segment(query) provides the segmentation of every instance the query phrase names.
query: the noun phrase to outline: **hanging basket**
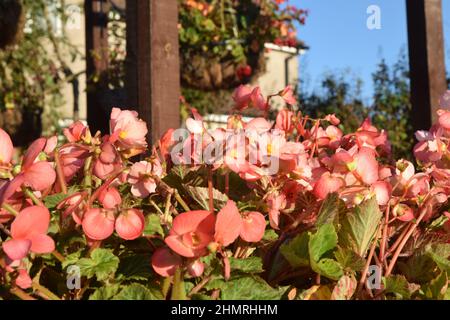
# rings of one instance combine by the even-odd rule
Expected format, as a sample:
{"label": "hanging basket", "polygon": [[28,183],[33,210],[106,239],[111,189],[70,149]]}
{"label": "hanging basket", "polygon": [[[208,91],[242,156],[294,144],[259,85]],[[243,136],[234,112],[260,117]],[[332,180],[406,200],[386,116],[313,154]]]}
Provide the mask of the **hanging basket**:
{"label": "hanging basket", "polygon": [[[249,83],[261,75],[265,71],[266,63],[264,51],[254,53],[247,57],[247,63],[238,63],[231,59],[218,60],[201,54],[190,55],[185,53],[181,53],[181,78],[183,86],[196,89],[207,91],[226,89],[231,89],[235,88],[241,84]],[[239,70],[246,69],[248,73],[242,74]]]}
{"label": "hanging basket", "polygon": [[8,46],[15,44],[21,38],[25,21],[25,17],[24,10],[21,0],[0,0],[0,49],[3,49]]}

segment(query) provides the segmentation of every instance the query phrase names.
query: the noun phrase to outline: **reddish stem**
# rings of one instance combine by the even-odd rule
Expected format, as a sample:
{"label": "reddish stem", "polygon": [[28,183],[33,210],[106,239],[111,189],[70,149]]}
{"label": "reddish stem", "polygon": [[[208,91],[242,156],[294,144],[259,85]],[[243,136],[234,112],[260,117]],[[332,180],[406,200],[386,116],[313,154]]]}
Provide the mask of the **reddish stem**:
{"label": "reddish stem", "polygon": [[427,208],[425,207],[422,211],[419,217],[412,225],[409,229],[405,236],[403,238],[394,254],[388,267],[386,272],[385,277],[388,277],[392,272],[394,268],[398,258],[406,244],[409,239],[413,233],[425,216],[427,212]]}
{"label": "reddish stem", "polygon": [[62,193],[67,195],[68,193],[67,187],[63,171],[59,155],[59,151],[55,151],[54,155],[58,180]]}

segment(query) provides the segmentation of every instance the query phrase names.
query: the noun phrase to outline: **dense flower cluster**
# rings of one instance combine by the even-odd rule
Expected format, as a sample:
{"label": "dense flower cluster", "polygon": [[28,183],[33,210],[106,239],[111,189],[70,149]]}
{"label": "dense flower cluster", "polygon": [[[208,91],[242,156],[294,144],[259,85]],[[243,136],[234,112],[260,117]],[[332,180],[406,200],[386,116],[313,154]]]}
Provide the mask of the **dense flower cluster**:
{"label": "dense flower cluster", "polygon": [[[395,160],[390,157],[391,148],[385,131],[375,128],[367,119],[356,132],[345,134],[334,114],[318,119],[312,119],[296,110],[297,102],[290,87],[265,98],[258,87],[240,86],[234,93],[235,113],[229,117],[227,127],[209,131],[201,115],[194,109],[183,130],[170,130],[150,150],[146,143],[147,127],[134,111],[112,110],[109,135],[92,134],[80,121],[63,131],[66,142],[60,146],[56,137],[37,139],[20,159],[14,156],[13,144],[7,133],[0,129],[0,216],[3,257],[0,261],[6,275],[3,279],[11,288],[12,293],[22,290],[42,291],[35,268],[47,269],[37,257],[52,254],[65,269],[69,260],[84,266],[83,276],[101,281],[107,278],[97,269],[102,263],[90,259],[100,259],[99,250],[111,250],[107,265],[119,257],[121,262],[143,250],[152,256],[146,262],[158,276],[147,276],[147,280],[158,286],[172,285],[172,298],[185,298],[186,292],[180,293],[179,281],[192,281],[191,298],[200,293],[215,298],[222,289],[222,297],[227,297],[227,281],[233,281],[236,272],[261,273],[242,266],[244,262],[262,258],[266,272],[262,277],[274,287],[288,285],[298,270],[304,267],[305,280],[288,293],[289,298],[331,298],[344,297],[374,298],[370,288],[361,293],[369,266],[373,263],[381,268],[385,284],[377,296],[399,293],[387,291],[393,274],[405,274],[402,279],[408,286],[409,297],[420,292],[411,285],[423,285],[407,267],[416,254],[425,250],[436,263],[429,271],[448,268],[450,215],[447,211],[450,188],[449,144],[450,132],[450,111],[439,111],[439,121],[430,131],[417,133],[418,143],[414,150],[418,165],[405,160]],[[283,98],[288,107],[279,111],[273,122],[267,118],[271,99],[276,96]],[[238,112],[247,108],[257,108],[265,116],[246,122]],[[124,277],[113,279],[118,266],[113,264],[109,280],[120,284]],[[442,108],[449,108],[448,93],[441,101]],[[446,274],[439,292],[446,292],[448,280]],[[318,276],[316,282],[308,285],[311,273]],[[208,286],[210,279],[216,279],[216,286]],[[276,290],[265,283],[268,293]],[[429,246],[442,248],[430,252]],[[167,288],[161,291],[167,297]]]}

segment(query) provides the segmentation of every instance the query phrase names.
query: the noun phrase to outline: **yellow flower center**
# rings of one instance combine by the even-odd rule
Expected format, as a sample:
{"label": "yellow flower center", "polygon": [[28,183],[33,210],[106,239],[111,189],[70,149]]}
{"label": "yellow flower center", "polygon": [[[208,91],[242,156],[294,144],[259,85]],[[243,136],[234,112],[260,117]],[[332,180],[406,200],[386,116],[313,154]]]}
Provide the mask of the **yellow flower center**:
{"label": "yellow flower center", "polygon": [[126,139],[128,135],[129,134],[125,131],[121,131],[119,135],[120,138],[122,139]]}
{"label": "yellow flower center", "polygon": [[273,148],[272,144],[268,144],[267,147],[267,151],[268,155],[272,155],[273,149]]}

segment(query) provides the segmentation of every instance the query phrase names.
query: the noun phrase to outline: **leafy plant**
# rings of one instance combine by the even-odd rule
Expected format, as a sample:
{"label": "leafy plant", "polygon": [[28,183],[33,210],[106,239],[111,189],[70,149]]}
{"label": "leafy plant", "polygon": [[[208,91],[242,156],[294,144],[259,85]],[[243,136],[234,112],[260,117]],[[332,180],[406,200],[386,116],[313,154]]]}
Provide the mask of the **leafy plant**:
{"label": "leafy plant", "polygon": [[[2,274],[0,296],[4,299],[166,300],[244,299],[267,300],[279,299],[302,300],[325,299],[340,300],[363,299],[449,299],[450,245],[450,218],[448,201],[450,112],[440,110],[438,123],[428,132],[418,133],[420,141],[413,151],[421,168],[404,159],[393,162],[386,132],[378,129],[366,120],[354,133],[345,134],[339,129],[340,121],[333,113],[316,119],[295,111],[292,105],[297,104],[292,88],[288,87],[265,98],[258,87],[240,86],[233,95],[237,112],[228,118],[228,129],[207,130],[202,117],[195,108],[186,122],[186,129],[170,130],[149,150],[146,140],[148,128],[136,113],[116,108],[112,110],[109,135],[92,134],[87,126],[79,121],[64,131],[66,141],[59,145],[57,137],[41,138],[33,143],[20,159],[13,159],[13,144],[8,134],[0,128],[0,226]],[[274,122],[267,121],[272,97],[283,98],[290,107],[279,111]],[[243,121],[241,110],[255,108],[262,116],[248,122]]]}

